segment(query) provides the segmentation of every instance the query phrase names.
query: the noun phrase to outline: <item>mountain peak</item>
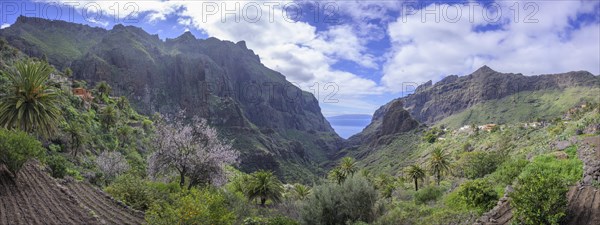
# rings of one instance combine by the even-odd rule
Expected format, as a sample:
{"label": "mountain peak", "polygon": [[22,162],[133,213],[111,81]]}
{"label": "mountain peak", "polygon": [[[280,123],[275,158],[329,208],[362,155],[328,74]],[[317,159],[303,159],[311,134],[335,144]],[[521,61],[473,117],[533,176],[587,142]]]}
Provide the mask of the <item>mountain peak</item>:
{"label": "mountain peak", "polygon": [[191,37],[195,39],[197,38],[190,32],[192,31],[187,30],[189,31],[185,31],[181,36],[182,37]]}
{"label": "mountain peak", "polygon": [[498,72],[492,69],[486,65],[484,65],[478,69],[472,73],[475,74],[483,74],[492,73],[496,73]]}
{"label": "mountain peak", "polygon": [[244,49],[248,49],[245,41],[244,42],[243,40],[238,42],[235,44],[243,48]]}
{"label": "mountain peak", "polygon": [[197,38],[189,31],[185,31],[183,34],[176,38],[176,39],[188,41],[186,40],[197,40]]}
{"label": "mountain peak", "polygon": [[116,31],[117,30],[123,30],[127,28],[122,24],[117,24],[113,26],[112,30]]}

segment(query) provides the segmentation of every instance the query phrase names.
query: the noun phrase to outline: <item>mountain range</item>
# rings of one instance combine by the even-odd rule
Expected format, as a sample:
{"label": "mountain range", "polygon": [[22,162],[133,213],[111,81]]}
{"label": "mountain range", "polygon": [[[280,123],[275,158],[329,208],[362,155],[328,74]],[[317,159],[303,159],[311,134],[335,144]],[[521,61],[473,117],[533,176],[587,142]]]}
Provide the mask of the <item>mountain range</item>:
{"label": "mountain range", "polygon": [[[90,87],[104,80],[111,85],[115,94],[128,97],[137,110],[148,115],[155,113],[169,114],[184,109],[188,115],[206,118],[242,152],[240,168],[247,172],[263,169],[271,170],[284,179],[307,182],[326,171],[328,166],[342,156],[353,156],[366,165],[377,165],[385,154],[397,157],[398,167],[406,162],[399,154],[410,150],[425,129],[432,126],[457,128],[465,125],[494,123],[525,122],[536,120],[548,120],[561,116],[564,111],[582,102],[599,97],[600,77],[584,71],[534,76],[497,72],[485,65],[467,76],[450,75],[435,83],[431,81],[419,86],[414,93],[394,100],[379,108],[373,116],[357,115],[326,118],[322,115],[318,100],[310,93],[303,91],[286,80],[285,75],[266,67],[259,58],[243,41],[235,43],[214,38],[200,39],[187,32],[176,38],[163,40],[137,27],[118,25],[109,30],[61,21],[56,21],[20,16],[13,25],[0,31],[0,37],[29,56],[43,58],[59,69],[72,68],[74,79],[86,81]],[[333,129],[330,122],[341,126],[358,127],[368,125],[361,132],[344,140]]]}

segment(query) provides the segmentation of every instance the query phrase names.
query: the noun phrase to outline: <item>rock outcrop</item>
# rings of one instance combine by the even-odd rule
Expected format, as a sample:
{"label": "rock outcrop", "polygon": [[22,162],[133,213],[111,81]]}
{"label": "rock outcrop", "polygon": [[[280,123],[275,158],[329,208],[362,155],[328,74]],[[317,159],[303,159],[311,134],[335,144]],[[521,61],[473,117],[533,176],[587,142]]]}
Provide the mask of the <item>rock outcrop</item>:
{"label": "rock outcrop", "polygon": [[379,108],[373,115],[371,123],[360,133],[349,138],[346,143],[346,146],[355,146],[364,144],[373,145],[380,144],[379,140],[383,137],[396,135],[397,134],[407,132],[415,129],[419,127],[420,123],[414,119],[412,117],[408,111],[404,109],[403,104],[401,100],[395,100]]}
{"label": "rock outcrop", "polygon": [[600,185],[600,136],[593,137],[589,137],[584,139],[581,144],[578,150],[578,154],[579,158],[583,161],[583,169],[584,173],[583,176],[582,185],[591,185],[595,184]]}
{"label": "rock outcrop", "polygon": [[[595,76],[589,72],[581,71],[558,74],[531,76],[525,76],[521,74],[505,73],[496,72],[487,66],[483,66],[471,74],[464,76],[451,75],[434,84],[430,81],[418,86],[413,94],[393,100],[380,108],[374,113],[372,121],[362,132],[350,138],[346,146],[355,146],[361,143],[372,143],[382,136],[392,133],[404,132],[418,127],[415,122],[427,125],[433,124],[447,117],[461,112],[477,104],[510,96],[517,98],[520,93],[529,91],[565,89],[571,87],[600,87],[600,76]],[[408,112],[410,116],[403,113]]]}
{"label": "rock outcrop", "polygon": [[510,224],[513,217],[512,211],[508,195],[515,190],[510,186],[506,186],[504,197],[500,198],[496,206],[488,212],[484,213],[473,225],[506,225]]}
{"label": "rock outcrop", "polygon": [[416,88],[415,93],[399,99],[403,101],[405,107],[415,119],[423,123],[431,124],[484,101],[498,99],[525,91],[530,91],[554,89],[563,89],[569,87],[581,86],[600,87],[600,77],[595,76],[589,72],[581,71],[558,74],[531,76],[525,76],[521,74],[507,73],[496,72],[485,65],[469,75],[460,77],[455,75],[449,76],[434,84],[428,82]]}

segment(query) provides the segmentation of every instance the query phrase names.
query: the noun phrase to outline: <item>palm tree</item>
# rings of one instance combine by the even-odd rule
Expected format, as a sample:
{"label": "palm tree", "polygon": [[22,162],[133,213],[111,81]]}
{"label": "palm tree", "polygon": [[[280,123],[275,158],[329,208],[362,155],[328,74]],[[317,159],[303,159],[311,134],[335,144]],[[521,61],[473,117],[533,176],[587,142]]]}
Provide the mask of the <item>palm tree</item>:
{"label": "palm tree", "polygon": [[348,177],[353,175],[357,170],[357,168],[356,163],[354,159],[350,157],[344,157],[340,163],[339,168],[340,171],[344,177]]}
{"label": "palm tree", "polygon": [[299,200],[305,200],[311,192],[310,188],[307,187],[307,186],[300,184],[295,184],[292,190],[295,197]]}
{"label": "palm tree", "polygon": [[442,177],[445,173],[449,172],[450,160],[450,156],[443,151],[442,149],[438,148],[436,148],[431,154],[430,161],[430,165],[429,165],[431,173],[435,176],[437,185],[439,186]]}
{"label": "palm tree", "polygon": [[344,182],[346,178],[342,172],[341,171],[339,167],[337,167],[333,169],[328,173],[328,177],[331,181],[335,181],[338,184],[340,184]]}
{"label": "palm tree", "polygon": [[71,151],[74,157],[77,157],[77,155],[80,151],[85,142],[85,136],[84,131],[79,123],[68,123],[63,129],[65,133],[69,136],[69,140]]}
{"label": "palm tree", "polygon": [[100,94],[101,95],[109,96],[112,90],[112,88],[104,81],[103,81],[99,83],[98,84],[96,87],[97,90]]}
{"label": "palm tree", "polygon": [[45,137],[49,137],[56,131],[56,127],[62,117],[59,107],[60,103],[60,97],[57,90],[48,84],[49,76],[55,70],[45,62],[39,62],[28,61],[15,63],[15,69],[8,71],[7,75],[9,88],[6,95],[2,96],[0,104],[0,126],[6,128],[17,128],[30,133],[36,133]]}
{"label": "palm tree", "polygon": [[380,189],[384,189],[387,186],[392,183],[392,180],[390,176],[384,173],[381,173],[375,178],[373,182],[376,188],[382,190]]}
{"label": "palm tree", "polygon": [[261,170],[252,174],[248,189],[247,196],[250,200],[260,199],[261,205],[263,208],[268,198],[274,202],[280,202],[282,197],[283,189],[283,185],[272,172],[268,171]]}
{"label": "palm tree", "polygon": [[417,165],[410,165],[406,170],[406,174],[409,178],[413,179],[415,187],[415,191],[418,191],[418,180],[422,180],[426,177],[424,169]]}
{"label": "palm tree", "polygon": [[101,120],[102,124],[106,130],[109,130],[112,126],[116,124],[117,120],[117,113],[114,107],[109,105],[104,108],[101,113]]}

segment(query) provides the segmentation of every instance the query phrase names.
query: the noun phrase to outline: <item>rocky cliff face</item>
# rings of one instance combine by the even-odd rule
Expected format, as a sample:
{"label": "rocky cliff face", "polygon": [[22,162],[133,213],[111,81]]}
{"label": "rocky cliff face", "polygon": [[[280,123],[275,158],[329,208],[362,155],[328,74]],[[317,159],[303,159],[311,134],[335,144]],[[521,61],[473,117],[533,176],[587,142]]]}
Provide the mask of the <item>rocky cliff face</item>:
{"label": "rocky cliff face", "polygon": [[419,122],[413,119],[409,112],[404,109],[402,101],[397,99],[379,108],[373,115],[371,123],[360,133],[349,138],[346,143],[346,146],[354,146],[367,144],[370,145],[375,145],[379,144],[379,138],[392,135],[391,136],[402,133],[407,132],[419,127]]}
{"label": "rocky cliff face", "polygon": [[340,139],[323,116],[317,101],[312,94],[303,91],[286,80],[283,75],[264,66],[257,55],[246,47],[244,42],[234,43],[213,38],[198,39],[188,32],[175,39],[160,40],[157,35],[150,35],[138,27],[118,25],[108,30],[59,21],[51,21],[37,18],[19,17],[14,25],[0,31],[0,35],[12,45],[34,57],[47,57],[49,62],[60,68],[72,67],[76,79],[82,79],[93,85],[100,81],[106,81],[113,87],[115,94],[127,96],[135,107],[143,113],[172,113],[183,108],[190,116],[197,115],[206,118],[229,138],[235,140],[234,145],[242,151],[242,169],[249,171],[260,169],[271,169],[288,178],[297,177],[296,171],[287,171],[288,164],[297,164],[309,169],[305,173],[319,172],[315,165],[324,161],[337,149]]}
{"label": "rocky cliff face", "polygon": [[429,82],[420,86],[416,89],[415,93],[401,99],[404,103],[404,107],[408,110],[415,119],[424,123],[431,124],[451,115],[461,111],[484,101],[498,99],[525,91],[532,91],[554,89],[563,89],[568,87],[583,86],[600,86],[600,79],[588,72],[582,71],[559,74],[532,76],[525,76],[521,74],[505,73],[499,73],[486,66],[484,66],[469,75],[460,77],[455,75],[449,76],[434,84]]}
{"label": "rocky cliff face", "polygon": [[581,71],[558,74],[531,76],[526,76],[519,74],[497,72],[486,66],[483,66],[471,74],[464,76],[451,75],[434,84],[430,81],[417,87],[414,93],[404,97],[396,99],[378,109],[374,114],[371,124],[360,133],[350,138],[346,146],[353,146],[375,142],[383,136],[405,132],[418,127],[417,123],[428,124],[433,124],[447,117],[460,112],[477,104],[529,91],[564,89],[570,87],[600,87],[600,77],[585,71]]}

